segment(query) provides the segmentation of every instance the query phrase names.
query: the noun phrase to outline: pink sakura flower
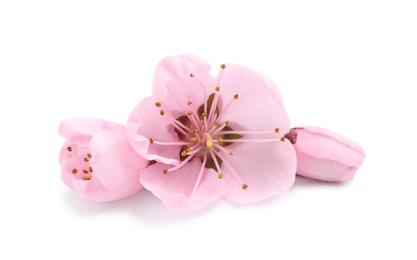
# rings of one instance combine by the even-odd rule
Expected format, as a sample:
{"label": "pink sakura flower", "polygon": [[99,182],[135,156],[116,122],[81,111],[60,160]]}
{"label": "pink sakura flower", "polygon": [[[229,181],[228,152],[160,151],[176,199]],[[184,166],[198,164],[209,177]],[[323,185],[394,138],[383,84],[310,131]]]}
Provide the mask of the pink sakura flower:
{"label": "pink sakura flower", "polygon": [[156,162],[140,173],[140,180],[144,187],[160,198],[167,208],[176,211],[194,211],[205,207],[223,196],[232,201],[240,203],[249,203],[261,200],[288,189],[294,182],[296,167],[296,157],[291,143],[282,136],[290,130],[289,118],[286,113],[279,93],[275,85],[266,77],[258,73],[234,64],[222,64],[216,79],[209,75],[210,65],[204,61],[192,55],[182,55],[167,58],[161,61],[156,70],[153,87],[153,95],[143,100],[131,113],[126,129],[127,136],[134,149],[142,156]]}
{"label": "pink sakura flower", "polygon": [[100,202],[117,200],[135,194],[144,188],[139,181],[139,172],[148,166],[148,161],[140,157],[130,146],[125,136],[125,130],[123,126],[102,120],[96,119],[73,119],[62,122],[59,128],[59,133],[67,139],[62,148],[59,157],[62,169],[62,180],[69,187],[77,192],[83,197],[90,200]]}
{"label": "pink sakura flower", "polygon": [[357,170],[362,164],[366,156],[364,151],[359,145],[345,137],[329,130],[317,127],[298,127],[293,129],[284,136],[292,142],[297,155],[297,174],[307,177],[320,180],[334,182],[342,182],[351,180],[354,176]]}

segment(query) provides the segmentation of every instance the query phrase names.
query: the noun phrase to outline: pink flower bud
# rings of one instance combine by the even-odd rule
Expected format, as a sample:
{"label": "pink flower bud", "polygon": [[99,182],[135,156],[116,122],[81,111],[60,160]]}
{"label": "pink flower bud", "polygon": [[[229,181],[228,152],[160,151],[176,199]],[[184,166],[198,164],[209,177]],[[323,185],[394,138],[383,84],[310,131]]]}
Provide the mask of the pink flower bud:
{"label": "pink flower bud", "polygon": [[354,176],[357,170],[363,162],[366,156],[364,151],[359,145],[345,137],[326,129],[315,127],[297,127],[292,129],[285,136],[292,143],[297,155],[297,174],[314,179],[333,182],[342,182],[351,180]]}

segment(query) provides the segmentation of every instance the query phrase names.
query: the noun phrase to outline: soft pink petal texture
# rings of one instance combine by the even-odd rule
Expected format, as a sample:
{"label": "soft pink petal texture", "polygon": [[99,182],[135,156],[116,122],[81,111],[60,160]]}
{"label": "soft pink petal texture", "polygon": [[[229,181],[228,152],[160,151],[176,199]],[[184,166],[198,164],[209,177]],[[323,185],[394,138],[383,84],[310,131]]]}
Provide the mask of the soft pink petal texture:
{"label": "soft pink petal texture", "polygon": [[94,156],[91,160],[91,165],[94,170],[94,178],[97,178],[104,187],[109,190],[120,194],[121,197],[128,196],[138,192],[143,188],[139,181],[139,174],[141,170],[147,167],[148,161],[138,156],[129,144],[125,136],[124,132],[116,132],[102,131],[93,136],[90,145],[90,151]]}
{"label": "soft pink petal texture", "polygon": [[189,212],[198,210],[206,207],[225,195],[228,191],[229,186],[227,181],[218,179],[216,173],[211,169],[205,169],[199,186],[194,195],[195,196],[190,196],[198,177],[199,172],[201,168],[201,161],[195,159],[178,170],[164,174],[163,173],[163,168],[169,168],[170,166],[158,163],[152,165],[141,173],[140,180],[144,187],[149,190],[157,196],[169,210],[179,212]]}
{"label": "soft pink petal texture", "polygon": [[[231,190],[226,196],[229,200],[240,203],[250,203],[262,200],[276,194],[283,192],[292,186],[295,180],[296,164],[296,158],[294,149],[288,140],[284,142],[260,143],[252,143],[234,144],[228,147],[233,150],[233,156],[224,157],[243,181],[243,183],[234,177],[227,166],[223,162],[222,169],[225,179],[229,181],[231,185]],[[245,190],[242,189],[242,183],[248,184],[248,188]]]}
{"label": "soft pink petal texture", "polygon": [[[139,181],[139,174],[142,169],[146,168],[148,161],[141,157],[132,149],[127,140],[124,133],[124,127],[120,125],[106,121],[97,119],[73,119],[64,121],[61,125],[59,130],[60,134],[67,138],[61,150],[60,159],[62,170],[61,178],[66,185],[77,192],[84,198],[94,201],[100,202],[116,200],[129,196],[139,191],[143,188]],[[93,176],[90,180],[82,180],[83,177]],[[92,166],[93,172],[86,172]],[[77,173],[72,173],[73,169],[77,169]],[[92,158],[87,157],[92,154]],[[71,151],[67,150],[70,146]]]}
{"label": "soft pink petal texture", "polygon": [[183,54],[184,55],[172,56],[167,57],[160,62],[157,66],[154,77],[153,88],[153,96],[158,98],[166,96],[167,87],[167,83],[174,80],[190,80],[190,74],[193,74],[199,78],[203,78],[203,81],[212,78],[209,73],[210,69],[210,64],[200,58],[193,55]]}
{"label": "soft pink petal texture", "polygon": [[137,107],[131,112],[126,128],[126,135],[130,143],[136,152],[148,160],[156,160],[168,164],[178,164],[180,146],[164,146],[150,143],[149,138],[154,138],[155,140],[167,142],[174,142],[179,140],[178,137],[166,116],[161,116],[159,110],[154,103],[158,101],[153,97],[148,97],[141,101]]}
{"label": "soft pink petal texture", "polygon": [[123,131],[124,127],[121,125],[107,121],[99,119],[91,118],[82,118],[78,119],[69,119],[62,122],[59,127],[58,131],[60,135],[66,138],[71,137],[75,135],[84,134],[92,136],[99,131],[104,130],[119,131]]}
{"label": "soft pink petal texture", "polygon": [[[281,133],[287,133],[290,127],[289,119],[284,108],[282,100],[277,88],[267,77],[259,73],[243,67],[233,64],[226,64],[226,68],[223,71],[222,79],[220,84],[223,102],[223,106],[226,106],[230,101],[233,102],[228,110],[222,114],[222,120],[230,120],[232,127],[236,130],[244,129],[245,130],[264,130],[280,128]],[[232,100],[235,94],[239,95],[238,100]]]}
{"label": "soft pink petal texture", "polygon": [[297,174],[307,177],[324,181],[339,182],[348,181],[353,178],[357,170],[362,164],[366,156],[364,151],[358,144],[339,134],[323,128],[307,126],[308,127],[298,127],[292,130],[296,132],[296,142],[294,148],[297,154]]}

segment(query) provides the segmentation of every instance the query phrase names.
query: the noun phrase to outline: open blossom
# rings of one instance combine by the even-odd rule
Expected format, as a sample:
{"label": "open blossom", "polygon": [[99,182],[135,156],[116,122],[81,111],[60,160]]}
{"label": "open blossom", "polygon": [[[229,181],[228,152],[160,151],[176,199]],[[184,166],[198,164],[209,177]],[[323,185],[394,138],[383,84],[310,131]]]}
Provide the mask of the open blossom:
{"label": "open blossom", "polygon": [[280,94],[274,84],[266,77],[258,73],[234,64],[221,64],[217,79],[209,75],[210,65],[193,55],[181,55],[167,58],[161,61],[156,70],[153,88],[153,95],[143,100],[131,113],[126,129],[127,136],[132,147],[142,156],[156,162],[140,173],[140,180],[144,187],[160,198],[167,208],[176,211],[190,211],[202,209],[223,196],[232,201],[242,203],[248,203],[261,200],[288,189],[294,182],[296,167],[296,157],[291,143],[282,136],[290,130],[289,120],[283,106]]}
{"label": "open blossom", "polygon": [[125,128],[120,125],[102,120],[96,119],[71,119],[62,122],[59,129],[59,133],[67,139],[62,148],[59,157],[62,169],[61,177],[64,183],[69,187],[77,192],[84,198],[94,201],[100,202],[117,200],[135,194],[144,188],[139,181],[139,174],[141,170],[147,167],[148,161],[137,154],[129,144],[125,136]]}
{"label": "open blossom", "polygon": [[308,126],[309,127],[297,127],[292,129],[286,136],[293,144],[297,155],[297,174],[307,177],[324,181],[339,182],[348,181],[353,178],[357,170],[362,164],[366,156],[364,150],[356,143],[341,135],[326,129]]}

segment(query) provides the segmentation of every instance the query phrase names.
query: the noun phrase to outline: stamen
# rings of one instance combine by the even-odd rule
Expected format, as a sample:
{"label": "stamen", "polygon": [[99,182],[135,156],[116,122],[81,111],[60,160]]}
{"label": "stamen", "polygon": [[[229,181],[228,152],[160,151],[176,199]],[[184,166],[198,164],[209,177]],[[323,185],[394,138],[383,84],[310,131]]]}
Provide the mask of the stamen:
{"label": "stamen", "polygon": [[193,197],[201,181],[202,176],[204,172],[206,161],[207,163],[207,154],[205,154],[204,157],[197,180],[194,186],[192,193],[191,193],[190,197]]}
{"label": "stamen", "polygon": [[236,101],[239,97],[239,95],[237,94],[236,95],[235,93],[234,98]]}
{"label": "stamen", "polygon": [[88,162],[89,160],[86,156],[84,159],[84,162]]}
{"label": "stamen", "polygon": [[183,150],[181,153],[182,158],[183,157],[186,157],[187,155],[187,150]]}
{"label": "stamen", "polygon": [[194,114],[193,113],[192,111],[188,111],[190,112],[186,112],[188,113],[186,114],[190,116]]}
{"label": "stamen", "polygon": [[188,156],[192,155],[197,154],[202,148],[201,144],[199,142],[198,145],[199,145],[197,149],[191,151],[187,151],[187,155],[190,155]]}
{"label": "stamen", "polygon": [[163,171],[164,174],[167,174],[168,170],[169,169],[164,168]]}
{"label": "stamen", "polygon": [[162,105],[160,101],[157,101],[155,104],[156,107],[161,107],[161,105]]}
{"label": "stamen", "polygon": [[83,175],[82,180],[87,181],[92,179],[92,176],[84,176]]}
{"label": "stamen", "polygon": [[227,154],[231,156],[233,156],[233,154],[231,150],[229,150],[229,151],[225,149],[225,148],[218,144],[214,143],[213,146],[217,149],[221,151],[225,154]]}
{"label": "stamen", "polygon": [[72,152],[72,147],[70,146],[68,146],[67,149],[69,152]]}
{"label": "stamen", "polygon": [[216,169],[217,174],[218,172],[220,176],[221,173],[220,172],[220,166],[216,157],[213,152],[214,151],[209,150],[211,151],[209,151],[212,158],[215,164],[217,171]]}
{"label": "stamen", "polygon": [[215,89],[215,91],[219,92],[220,91],[220,87],[218,86],[216,86]]}
{"label": "stamen", "polygon": [[160,145],[190,145],[190,142],[179,141],[177,142],[165,142],[157,141],[152,138],[151,137],[152,141],[151,143],[157,144]]}
{"label": "stamen", "polygon": [[229,126],[230,122],[229,120],[226,120],[225,123],[226,126]]}
{"label": "stamen", "polygon": [[219,173],[218,176],[219,179],[223,179],[224,175],[221,173]]}
{"label": "stamen", "polygon": [[[239,182],[243,183],[242,187],[242,189],[245,182],[239,177],[239,176],[228,162],[223,158],[221,156],[218,152],[214,151],[214,152],[222,161],[227,167],[233,175]],[[246,187],[247,189],[247,184]]]}
{"label": "stamen", "polygon": [[[215,120],[216,113],[217,109],[218,101],[220,95],[219,93],[214,93],[214,97],[210,111],[209,110],[208,120],[207,120],[210,124],[211,125]],[[217,85],[216,90],[217,92],[220,91],[220,87],[218,86]]]}
{"label": "stamen", "polygon": [[93,171],[92,167],[89,167],[89,172],[93,172]]}
{"label": "stamen", "polygon": [[160,110],[160,115],[164,116],[163,115],[165,114],[164,110]]}
{"label": "stamen", "polygon": [[[254,142],[261,143],[268,142],[283,141],[281,137],[280,139],[223,139],[223,142],[232,143],[256,143]],[[218,142],[217,140],[213,140],[213,142]]]}
{"label": "stamen", "polygon": [[88,158],[92,158],[92,156],[89,152],[87,155]]}
{"label": "stamen", "polygon": [[193,155],[188,156],[184,161],[183,161],[178,165],[174,167],[167,169],[167,172],[169,172],[177,170],[181,168],[195,156]]}
{"label": "stamen", "polygon": [[247,184],[243,184],[242,187],[243,190],[245,190],[249,187],[248,186]]}
{"label": "stamen", "polygon": [[88,171],[84,169],[83,172],[84,174],[88,174],[89,172]]}
{"label": "stamen", "polygon": [[193,103],[190,101],[188,101],[187,104],[189,106]]}
{"label": "stamen", "polygon": [[193,78],[194,76],[194,74],[192,73],[190,73],[190,77]]}
{"label": "stamen", "polygon": [[285,140],[285,137],[281,137],[280,140],[282,142],[286,141]]}
{"label": "stamen", "polygon": [[221,69],[225,69],[226,67],[226,65],[225,64],[221,64],[220,68],[221,66]]}
{"label": "stamen", "polygon": [[246,130],[241,131],[237,130],[237,131],[233,130],[221,131],[217,133],[221,134],[231,134],[248,135],[258,135],[267,134],[278,133],[279,131],[279,129],[277,127],[275,130],[253,131],[244,131]]}
{"label": "stamen", "polygon": [[169,122],[175,126],[173,127],[178,126],[182,128],[183,128],[183,130],[189,131],[191,134],[192,130],[188,127],[186,126],[182,123],[176,119],[167,114],[166,113],[166,118],[167,118],[171,121]]}
{"label": "stamen", "polygon": [[79,171],[75,168],[73,170],[72,168],[72,173],[75,174]]}

